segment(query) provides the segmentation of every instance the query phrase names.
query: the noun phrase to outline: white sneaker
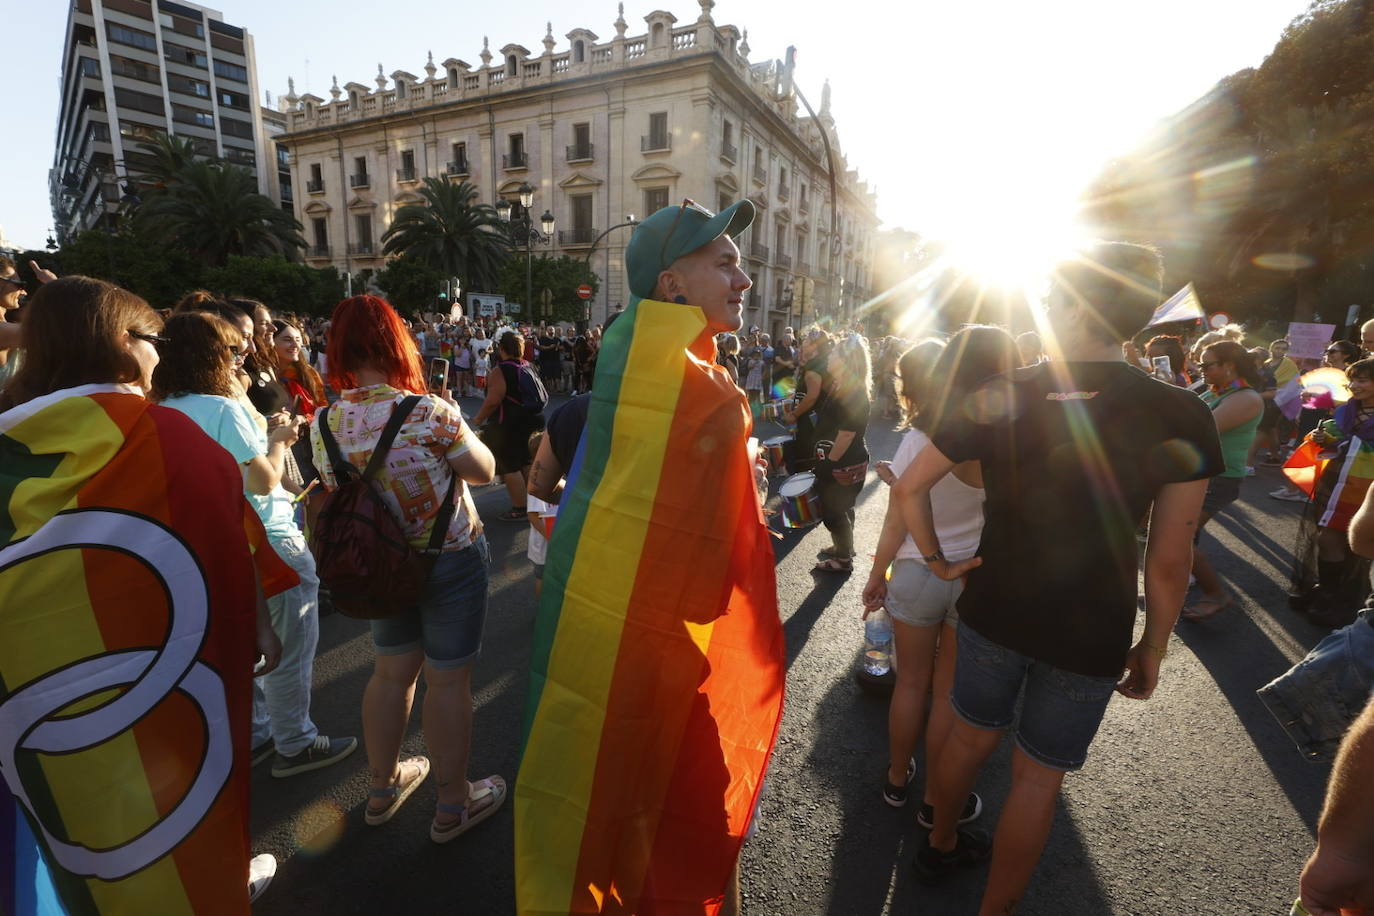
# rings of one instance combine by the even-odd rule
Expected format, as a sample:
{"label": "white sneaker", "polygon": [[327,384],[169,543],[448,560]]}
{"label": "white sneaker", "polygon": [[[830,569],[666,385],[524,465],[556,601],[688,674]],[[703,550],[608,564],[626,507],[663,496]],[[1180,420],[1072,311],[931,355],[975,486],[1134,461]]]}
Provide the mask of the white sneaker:
{"label": "white sneaker", "polygon": [[1271,497],[1281,500],[1299,502],[1308,502],[1307,495],[1291,487],[1284,487],[1270,493]]}
{"label": "white sneaker", "polygon": [[277,862],[272,854],[260,854],[250,859],[249,882],[249,903],[254,902],[267,888],[271,883],[277,868]]}

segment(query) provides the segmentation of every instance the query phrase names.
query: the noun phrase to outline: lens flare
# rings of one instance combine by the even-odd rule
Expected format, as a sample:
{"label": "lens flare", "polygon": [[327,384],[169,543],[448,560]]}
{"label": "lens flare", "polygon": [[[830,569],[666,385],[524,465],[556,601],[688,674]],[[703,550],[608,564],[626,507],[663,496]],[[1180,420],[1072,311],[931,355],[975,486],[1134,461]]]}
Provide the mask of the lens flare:
{"label": "lens flare", "polygon": [[346,821],[344,812],[334,803],[326,799],[314,802],[303,810],[295,823],[294,832],[300,854],[312,857],[323,856],[337,844],[345,832]]}
{"label": "lens flare", "polygon": [[1348,380],[1346,374],[1341,370],[1330,367],[1323,367],[1304,374],[1300,381],[1303,391],[1303,407],[1318,409],[1326,409],[1346,402],[1350,396],[1347,386]]}

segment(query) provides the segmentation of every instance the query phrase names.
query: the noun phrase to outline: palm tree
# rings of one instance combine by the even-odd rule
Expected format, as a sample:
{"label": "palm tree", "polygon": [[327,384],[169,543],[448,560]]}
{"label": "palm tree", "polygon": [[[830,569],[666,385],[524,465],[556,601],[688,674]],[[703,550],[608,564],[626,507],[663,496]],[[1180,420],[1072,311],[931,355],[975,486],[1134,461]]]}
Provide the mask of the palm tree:
{"label": "palm tree", "polygon": [[183,165],[167,185],[149,191],[135,215],[136,226],[151,240],[182,248],[207,264],[222,266],[230,255],[261,256],[305,247],[300,235],[301,226],[294,218],[257,191],[256,181],[246,169],[218,162],[192,161]]}
{"label": "palm tree", "polygon": [[185,168],[199,157],[192,139],[161,133],[152,140],[138,144],[138,150],[143,156],[137,168],[131,170],[142,183],[153,188],[165,188],[175,183]]}
{"label": "palm tree", "polygon": [[452,183],[440,178],[426,178],[419,192],[425,202],[405,205],[399,209],[390,227],[383,235],[384,253],[413,259],[448,276],[458,276],[469,291],[495,289],[500,268],[510,256],[510,243],[505,224],[491,205],[473,202],[479,197],[478,189],[468,182]]}

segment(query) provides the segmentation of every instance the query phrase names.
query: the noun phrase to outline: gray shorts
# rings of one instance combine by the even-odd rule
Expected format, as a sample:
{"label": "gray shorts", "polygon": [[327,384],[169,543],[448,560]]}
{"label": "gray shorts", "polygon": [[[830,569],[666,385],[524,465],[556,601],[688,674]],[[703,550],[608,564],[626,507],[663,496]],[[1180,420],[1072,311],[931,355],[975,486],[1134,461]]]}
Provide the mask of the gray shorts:
{"label": "gray shorts", "polygon": [[909,625],[923,627],[936,626],[943,622],[956,626],[958,619],[956,605],[963,588],[963,580],[946,581],[935,576],[923,562],[913,559],[898,559],[893,564],[887,591],[886,609],[893,618]]}

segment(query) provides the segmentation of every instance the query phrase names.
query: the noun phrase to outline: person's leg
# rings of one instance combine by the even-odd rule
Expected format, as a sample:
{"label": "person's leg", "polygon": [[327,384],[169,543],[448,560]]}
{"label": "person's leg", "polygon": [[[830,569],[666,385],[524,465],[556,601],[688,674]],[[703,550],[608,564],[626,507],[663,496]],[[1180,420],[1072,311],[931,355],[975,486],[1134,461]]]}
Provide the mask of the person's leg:
{"label": "person's leg", "polygon": [[[431,664],[425,664],[426,691],[422,709],[422,722],[426,746],[430,753],[432,768],[436,778],[439,801],[444,804],[461,805],[467,801],[469,788],[467,780],[473,713],[471,693],[471,665],[450,669],[437,669]],[[446,819],[457,819],[455,814]],[[441,822],[447,817],[441,814]]]}
{"label": "person's leg", "polygon": [[256,679],[260,684],[275,750],[283,757],[291,757],[312,744],[319,733],[309,714],[314,658],[318,642],[318,582],[313,558],[301,537],[272,540],[271,546],[283,560],[298,573],[300,584],[266,600],[273,628],[282,645],[281,661],[274,671]]}
{"label": "person's leg", "polygon": [[928,842],[931,847],[943,851],[953,850],[956,844],[958,820],[983,764],[999,744],[1004,730],[977,727],[960,718],[955,718],[938,758],[930,770],[927,780],[927,794],[934,809],[934,826],[929,835]]}
{"label": "person's leg", "polygon": [[[377,654],[373,673],[368,682],[363,696],[363,727],[372,789],[380,789],[396,784],[402,777],[399,771],[399,752],[410,715],[417,678],[424,660],[423,651],[418,646],[401,654]],[[369,807],[380,810],[386,807],[386,799],[369,800]]]}
{"label": "person's leg", "polygon": [[501,475],[506,488],[512,508],[523,511],[527,503],[525,481],[523,473],[519,470]]}
{"label": "person's leg", "polygon": [[[953,684],[957,655],[957,631],[955,627],[947,623],[940,627],[938,650],[935,658],[932,691],[932,699],[925,739],[927,770],[931,770],[942,753],[951,733],[955,719],[949,699]],[[934,806],[932,780],[927,778],[922,802]]]}
{"label": "person's leg", "polygon": [[893,626],[895,647],[900,663],[896,669],[896,680],[890,702],[888,719],[889,735],[889,758],[887,782],[896,786],[905,786],[907,768],[925,725],[927,695],[930,689],[935,645],[941,626],[916,626],[894,619]]}
{"label": "person's leg", "polygon": [[[1225,601],[1226,596],[1224,586],[1212,566],[1199,546],[1195,545],[1193,552],[1193,563],[1192,572],[1205,599],[1212,602],[1221,603]],[[1200,533],[1213,515],[1205,507],[1200,516],[1197,529]]]}
{"label": "person's leg", "polygon": [[980,916],[999,916],[1013,912],[1026,887],[1043,851],[1053,820],[1056,801],[1065,773],[1037,762],[1019,746],[1014,749],[1011,790],[1003,807],[994,838],[992,859],[987,883],[979,912]]}

